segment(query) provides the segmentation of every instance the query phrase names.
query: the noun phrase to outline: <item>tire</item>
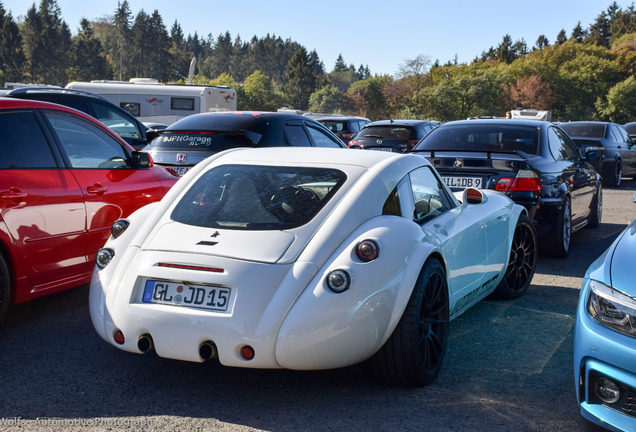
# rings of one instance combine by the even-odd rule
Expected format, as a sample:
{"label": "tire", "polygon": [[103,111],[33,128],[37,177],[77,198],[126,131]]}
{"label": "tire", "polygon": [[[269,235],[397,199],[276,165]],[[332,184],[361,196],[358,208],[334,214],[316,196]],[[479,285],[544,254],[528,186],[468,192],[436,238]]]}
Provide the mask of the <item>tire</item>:
{"label": "tire", "polygon": [[571,215],[570,202],[567,197],[563,202],[561,210],[552,230],[542,241],[542,251],[544,255],[562,258],[564,258],[568,255],[571,241]]}
{"label": "tire", "polygon": [[592,207],[590,211],[590,215],[588,219],[588,228],[598,228],[601,222],[602,216],[603,205],[602,196],[602,188],[599,183],[597,191],[593,200],[591,204]]}
{"label": "tire", "polygon": [[384,381],[411,387],[422,387],[432,383],[440,371],[447,343],[449,322],[449,298],[445,271],[438,260],[431,259],[423,267],[404,312],[392,335],[385,344],[369,361],[376,377]]}
{"label": "tire", "polygon": [[537,245],[536,232],[532,222],[527,215],[521,214],[517,223],[511,245],[510,255],[506,270],[503,278],[493,293],[493,297],[501,299],[512,299],[517,298],[524,294],[530,285],[532,278],[534,274],[537,260]]}
{"label": "tire", "polygon": [[617,187],[620,185],[622,178],[622,164],[620,160],[617,160],[613,166],[605,173],[607,174],[604,179],[604,185],[611,187]]}
{"label": "tire", "polygon": [[11,277],[10,273],[9,268],[5,260],[4,256],[0,255],[0,324],[5,318],[9,307],[11,296]]}

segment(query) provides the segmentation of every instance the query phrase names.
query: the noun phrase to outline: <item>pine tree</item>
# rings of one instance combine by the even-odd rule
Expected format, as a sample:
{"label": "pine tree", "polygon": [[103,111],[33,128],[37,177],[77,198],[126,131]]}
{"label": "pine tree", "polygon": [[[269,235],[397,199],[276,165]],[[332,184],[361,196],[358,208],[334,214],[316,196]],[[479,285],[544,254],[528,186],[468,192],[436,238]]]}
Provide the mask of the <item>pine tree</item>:
{"label": "pine tree", "polygon": [[116,74],[119,80],[128,79],[131,75],[130,53],[131,37],[131,26],[132,14],[127,0],[125,0],[121,3],[118,2],[118,6],[114,16],[114,26],[116,30],[115,43],[115,48],[110,54],[116,66]]}
{"label": "pine tree", "polygon": [[67,82],[66,69],[71,66],[68,54],[72,47],[71,34],[67,24],[61,19],[61,11],[56,0],[41,0],[39,7],[36,11],[35,4],[28,10],[23,26],[23,36],[28,72],[31,81],[39,83],[63,85]]}
{"label": "pine tree", "polygon": [[94,25],[85,18],[80,21],[80,29],[74,40],[73,58],[75,62],[73,69],[74,73],[72,77],[68,77],[72,80],[87,81],[98,79],[108,79],[112,76],[112,72],[106,60],[101,43],[94,35]]}
{"label": "pine tree", "polygon": [[333,69],[332,72],[344,72],[348,70],[348,68],[345,62],[344,61],[342,54],[339,54],[338,58],[337,58]]}
{"label": "pine tree", "polygon": [[0,2],[0,75],[4,80],[13,82],[22,80],[22,72],[25,62],[25,58],[22,46],[22,39],[20,35],[18,26],[14,20],[10,12],[6,12]]}
{"label": "pine tree", "polygon": [[291,106],[296,109],[307,110],[310,95],[315,91],[316,83],[316,78],[314,74],[314,66],[311,65],[309,56],[305,48],[301,46],[294,54],[288,63],[285,75],[285,93]]}
{"label": "pine tree", "polygon": [[560,45],[566,42],[567,41],[567,37],[566,33],[564,29],[562,29],[558,34],[555,43],[555,45]]}
{"label": "pine tree", "polygon": [[609,48],[611,32],[610,27],[610,20],[606,12],[602,12],[597,18],[595,22],[590,27],[585,41],[602,47]]}
{"label": "pine tree", "polygon": [[582,43],[584,40],[586,36],[586,31],[582,28],[580,20],[572,31],[571,38],[572,39],[577,43]]}

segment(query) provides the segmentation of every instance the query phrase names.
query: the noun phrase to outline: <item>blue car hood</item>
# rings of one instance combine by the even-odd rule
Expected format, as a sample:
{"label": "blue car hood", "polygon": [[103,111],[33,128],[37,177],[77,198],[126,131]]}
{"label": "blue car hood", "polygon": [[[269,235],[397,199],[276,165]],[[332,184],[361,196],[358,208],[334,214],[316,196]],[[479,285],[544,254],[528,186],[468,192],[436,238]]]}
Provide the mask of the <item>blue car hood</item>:
{"label": "blue car hood", "polygon": [[610,273],[611,277],[611,285],[615,288],[633,297],[636,297],[636,288],[634,266],[636,266],[636,221],[634,221],[622,232],[620,238],[614,243],[615,247],[611,255]]}

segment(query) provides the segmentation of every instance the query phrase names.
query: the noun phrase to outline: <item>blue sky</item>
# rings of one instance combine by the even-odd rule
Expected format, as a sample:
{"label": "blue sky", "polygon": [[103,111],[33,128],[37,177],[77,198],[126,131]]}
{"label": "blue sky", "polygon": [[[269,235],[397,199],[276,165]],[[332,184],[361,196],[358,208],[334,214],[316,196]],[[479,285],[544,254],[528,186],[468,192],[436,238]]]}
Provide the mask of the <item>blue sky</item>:
{"label": "blue sky", "polygon": [[[542,33],[552,43],[561,29],[565,29],[568,36],[579,21],[585,29],[611,4],[611,0],[535,0],[531,1],[459,0],[354,0],[289,1],[277,0],[260,1],[248,0],[128,0],[133,17],[142,9],[148,14],[158,9],[168,30],[177,19],[185,35],[197,33],[203,37],[229,31],[232,37],[240,36],[245,42],[255,36],[264,38],[268,33],[298,42],[309,50],[316,50],[327,71],[332,70],[338,55],[342,54],[346,64],[368,65],[373,74],[394,74],[406,59],[412,59],[422,54],[444,63],[457,57],[459,62],[470,62],[488,48],[499,44],[506,33],[515,41],[524,39],[530,49]],[[81,18],[96,19],[114,15],[118,0],[56,0],[62,11],[63,18],[75,35]],[[39,5],[40,0],[0,0],[6,10],[10,11],[15,19],[21,19],[33,4]],[[633,1],[616,1],[623,8],[629,7]]]}

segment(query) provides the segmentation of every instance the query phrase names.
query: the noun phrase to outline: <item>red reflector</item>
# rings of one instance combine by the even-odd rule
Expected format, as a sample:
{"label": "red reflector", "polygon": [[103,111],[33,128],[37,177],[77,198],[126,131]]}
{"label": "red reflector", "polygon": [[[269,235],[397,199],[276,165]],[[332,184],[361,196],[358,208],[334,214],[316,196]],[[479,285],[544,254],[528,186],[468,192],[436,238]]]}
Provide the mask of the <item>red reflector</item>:
{"label": "red reflector", "polygon": [[124,344],[125,340],[125,338],[123,334],[120,330],[116,330],[113,335],[114,340],[117,344],[122,345]]}
{"label": "red reflector", "polygon": [[197,266],[181,264],[165,263],[158,263],[157,265],[160,267],[176,268],[183,269],[191,270],[206,271],[212,272],[223,273],[224,269],[219,268],[215,268],[203,266]]}
{"label": "red reflector", "polygon": [[249,360],[253,359],[255,354],[254,349],[250,346],[244,346],[241,350],[241,355],[245,360]]}

